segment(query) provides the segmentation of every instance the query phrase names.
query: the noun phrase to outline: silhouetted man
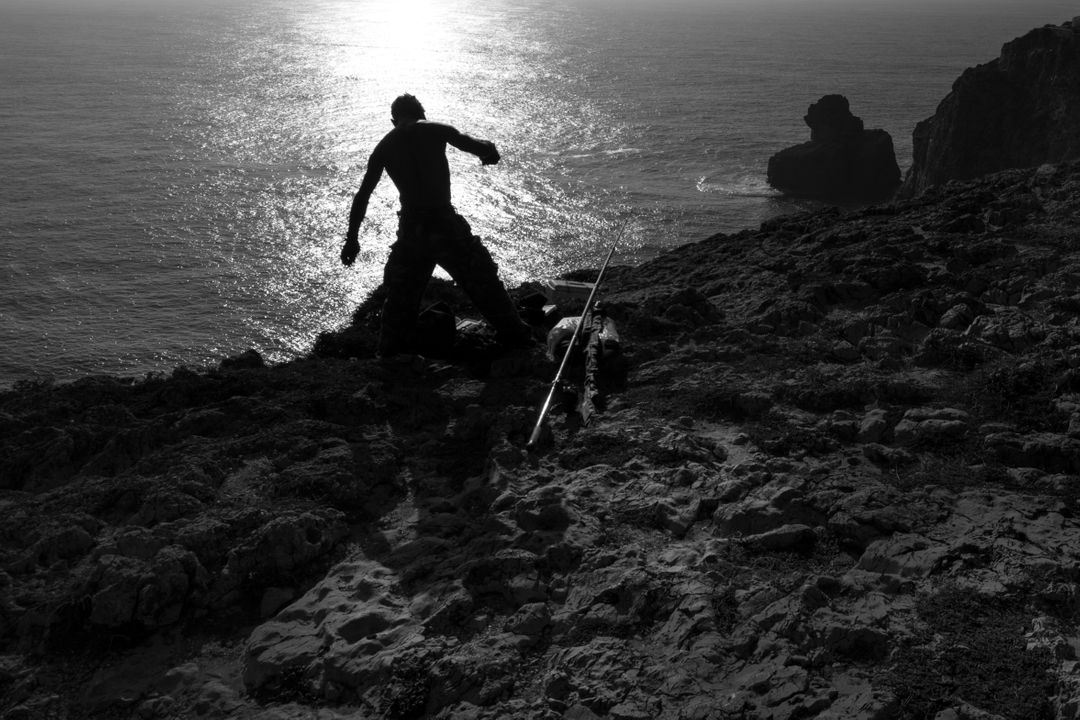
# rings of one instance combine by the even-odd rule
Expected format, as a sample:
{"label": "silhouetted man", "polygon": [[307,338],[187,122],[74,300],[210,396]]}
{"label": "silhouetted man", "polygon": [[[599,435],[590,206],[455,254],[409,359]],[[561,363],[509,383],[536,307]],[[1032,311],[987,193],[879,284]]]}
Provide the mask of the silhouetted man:
{"label": "silhouetted man", "polygon": [[416,350],[416,321],[422,296],[436,264],[444,268],[494,327],[497,341],[511,347],[526,345],[531,338],[530,327],[523,323],[497,273],[497,267],[486,248],[451,204],[450,173],[445,151],[447,144],[477,156],[484,165],[496,164],[501,157],[493,143],[472,138],[448,125],[426,121],[424,108],[414,96],[406,94],[395,99],[390,107],[394,128],[378,143],[369,158],[365,175],[352,203],[347,234],[340,258],[345,265],[351,265],[359,251],[358,232],[365,215],[369,199],[385,169],[401,195],[397,236],[384,270],[384,284],[387,294],[383,309],[379,352],[382,356]]}

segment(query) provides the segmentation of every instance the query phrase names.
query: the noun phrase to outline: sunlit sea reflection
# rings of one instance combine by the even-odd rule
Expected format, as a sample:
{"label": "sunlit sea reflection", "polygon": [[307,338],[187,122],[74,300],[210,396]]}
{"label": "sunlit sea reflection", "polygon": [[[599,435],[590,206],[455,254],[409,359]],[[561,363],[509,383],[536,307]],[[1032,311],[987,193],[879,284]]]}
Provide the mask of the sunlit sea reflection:
{"label": "sunlit sea reflection", "polygon": [[[197,207],[210,214],[205,234],[192,226],[196,255],[211,257],[218,271],[215,284],[227,311],[250,315],[246,326],[256,344],[289,355],[310,346],[313,329],[338,325],[381,279],[381,269],[396,228],[397,193],[386,177],[374,196],[361,234],[362,252],[352,269],[341,268],[337,258],[349,203],[361,177],[368,152],[389,128],[389,101],[406,90],[422,98],[430,118],[457,125],[462,131],[497,142],[505,160],[497,167],[481,167],[473,157],[450,150],[455,204],[489,245],[509,284],[595,263],[595,247],[628,209],[608,187],[590,186],[558,169],[565,156],[580,162],[603,156],[612,137],[596,133],[600,112],[578,91],[586,79],[560,59],[560,48],[545,43],[535,25],[508,23],[505,15],[468,2],[411,0],[404,2],[317,2],[299,6],[284,3],[245,22],[230,21],[234,29],[216,40],[234,60],[216,67],[216,82],[206,83],[198,71],[176,93],[181,115],[190,121],[169,130],[168,144],[183,149],[178,161],[205,169],[196,181]],[[167,228],[189,223],[190,204]],[[633,257],[633,233],[625,241],[624,257]]]}
{"label": "sunlit sea reflection", "polygon": [[962,69],[995,56],[1002,43],[1035,25],[1069,18],[1067,0],[988,0],[977,16],[962,3],[762,0],[758,2],[573,0],[0,0],[0,125],[6,132],[0,195],[7,202],[0,228],[0,383],[37,375],[67,378],[98,371],[132,374],[209,363],[252,346],[274,361],[307,351],[318,331],[340,326],[377,283],[396,228],[397,192],[385,177],[370,204],[357,265],[344,269],[338,259],[350,200],[361,179],[368,153],[390,127],[389,104],[401,92],[412,92],[425,104],[429,117],[498,144],[504,161],[484,168],[472,156],[450,150],[455,204],[489,246],[509,284],[597,264],[619,228],[627,228],[614,263],[636,263],[678,244],[754,226],[770,216],[806,207],[777,196],[764,182],[768,155],[808,136],[801,119],[807,105],[825,93],[844,92],[867,125],[891,132],[902,168],[910,161],[910,133],[916,121],[929,116]]}

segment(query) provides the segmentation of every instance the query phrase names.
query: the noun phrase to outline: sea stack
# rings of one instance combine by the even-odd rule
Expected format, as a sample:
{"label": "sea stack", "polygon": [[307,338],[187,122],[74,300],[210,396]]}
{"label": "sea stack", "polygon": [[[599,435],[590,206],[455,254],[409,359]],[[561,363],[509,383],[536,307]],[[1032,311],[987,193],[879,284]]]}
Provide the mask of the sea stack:
{"label": "sea stack", "polygon": [[884,129],[865,130],[862,119],[851,114],[848,99],[841,94],[825,95],[817,102],[810,105],[804,120],[811,130],[810,141],[782,150],[768,160],[768,181],[770,185],[791,195],[838,203],[874,202],[888,199],[899,185],[901,177],[891,137]]}
{"label": "sea stack", "polygon": [[933,116],[917,124],[913,134],[913,162],[900,193],[913,197],[930,187],[952,180],[967,180],[1006,169],[1032,167],[1080,158],[1080,16],[1061,25],[1037,28],[1003,46],[999,59],[968,69],[954,82],[951,92],[942,100]]}

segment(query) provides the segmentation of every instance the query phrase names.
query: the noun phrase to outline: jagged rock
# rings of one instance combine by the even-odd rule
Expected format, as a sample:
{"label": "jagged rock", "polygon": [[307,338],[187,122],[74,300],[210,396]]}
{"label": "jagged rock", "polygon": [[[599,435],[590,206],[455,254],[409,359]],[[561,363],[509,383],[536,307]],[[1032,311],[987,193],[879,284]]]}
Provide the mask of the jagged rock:
{"label": "jagged rock", "polygon": [[341,513],[333,510],[322,511],[277,517],[266,524],[244,542],[228,552],[226,563],[218,582],[225,588],[233,589],[244,583],[255,583],[269,586],[278,581],[292,579],[310,569],[310,565],[328,554],[348,534]]}
{"label": "jagged rock", "polygon": [[789,524],[763,533],[745,536],[742,539],[743,544],[747,547],[757,551],[768,552],[787,551],[809,552],[817,539],[813,529],[805,525]]}
{"label": "jagged rock", "polygon": [[220,362],[220,369],[225,370],[258,369],[265,367],[265,363],[259,352],[253,349],[248,349],[238,355],[226,358]]}
{"label": "jagged rock", "polygon": [[936,368],[973,367],[981,365],[1002,356],[1005,352],[994,345],[972,337],[966,332],[962,333],[944,328],[933,328],[919,345],[912,357],[913,364],[922,367]]}
{"label": "jagged rock", "polygon": [[899,533],[890,537],[872,542],[860,558],[857,567],[862,570],[885,575],[897,575],[905,578],[916,577],[926,577],[942,566],[948,556],[949,550],[946,546],[914,533]]}
{"label": "jagged rock", "polygon": [[1029,167],[1080,158],[1080,26],[1080,22],[1038,28],[1004,45],[998,58],[965,71],[931,117],[917,124],[913,134],[913,164],[906,177],[901,193],[910,196],[950,180],[965,180],[1009,168]]}
{"label": "jagged rock", "polygon": [[339,438],[327,438],[315,452],[313,457],[292,464],[281,472],[276,481],[280,493],[324,498],[339,509],[362,515],[378,507],[380,494],[398,472],[400,452],[392,443],[377,440],[366,444],[359,450]]}
{"label": "jagged rock", "polygon": [[92,624],[109,628],[123,628],[135,623],[148,630],[175,623],[179,619],[193,591],[206,586],[207,575],[195,555],[176,546],[168,546],[160,550],[149,562],[116,555],[106,555],[99,558],[90,582],[90,610],[88,620]]}
{"label": "jagged rock", "polygon": [[288,588],[270,587],[264,592],[260,601],[259,610],[259,617],[263,619],[270,618],[295,598],[297,592],[292,588]]}
{"label": "jagged rock", "polygon": [[727,458],[727,452],[723,445],[702,437],[676,430],[672,430],[659,439],[656,444],[658,456],[673,463],[691,462],[702,463],[708,463],[722,461]]}
{"label": "jagged rock", "polygon": [[28,551],[22,567],[28,570],[34,567],[48,567],[61,560],[70,561],[83,556],[93,548],[95,543],[93,538],[83,527],[75,526],[48,533],[35,542]]}
{"label": "jagged rock", "polygon": [[175,430],[182,435],[194,435],[208,437],[213,437],[226,433],[232,418],[220,408],[207,408],[187,411],[176,421]]}
{"label": "jagged rock", "polygon": [[209,576],[194,554],[176,546],[167,546],[157,553],[150,565],[150,579],[139,589],[138,602],[134,619],[147,629],[173,624],[179,620],[191,595],[205,588]]}
{"label": "jagged rock", "polygon": [[713,521],[722,533],[730,535],[760,535],[787,525],[794,526],[797,535],[799,526],[813,527],[823,523],[824,517],[818,509],[807,503],[803,492],[795,487],[776,484],[771,484],[739,501],[720,506],[713,516]]}
{"label": "jagged rock", "polygon": [[996,316],[983,315],[975,319],[964,332],[966,336],[1011,353],[1023,352],[1035,346],[1046,338],[1046,330],[1038,323],[1015,312]]}
{"label": "jagged rock", "polygon": [[139,508],[129,521],[133,524],[151,527],[157,524],[195,515],[203,509],[204,505],[196,498],[186,493],[164,488],[147,494]]}
{"label": "jagged rock", "polygon": [[1034,467],[1049,471],[1080,472],[1080,441],[1067,436],[1050,433],[1034,433],[1026,435],[1006,431],[987,434],[983,442],[988,451],[1001,462],[1012,467]]}
{"label": "jagged rock", "polygon": [[804,120],[811,129],[811,141],[778,152],[769,159],[767,175],[769,184],[790,194],[835,202],[855,202],[878,201],[888,198],[900,183],[900,172],[896,160],[891,136],[884,130],[865,130],[861,119],[851,114],[847,98],[841,95],[826,95],[810,106]]}
{"label": "jagged rock", "polygon": [[919,443],[942,444],[958,440],[964,436],[968,429],[970,417],[968,413],[954,408],[914,408],[905,412],[904,416],[892,430],[896,442],[904,444]]}
{"label": "jagged rock", "polygon": [[595,713],[585,705],[578,703],[568,708],[562,716],[563,720],[600,720],[600,716]]}
{"label": "jagged rock", "polygon": [[957,706],[940,711],[934,716],[933,720],[1007,720],[1000,715],[985,711],[970,704],[966,703],[960,703]]}
{"label": "jagged rock", "polygon": [[571,523],[571,515],[566,505],[563,501],[563,488],[556,486],[548,486],[534,491],[517,503],[515,509],[515,517],[517,524],[525,531],[555,531],[564,530]]}
{"label": "jagged rock", "polygon": [[507,620],[505,627],[507,631],[515,634],[527,636],[533,642],[537,641],[542,633],[551,626],[551,614],[547,603],[531,603],[522,606],[512,617]]}
{"label": "jagged rock", "polygon": [[394,657],[423,642],[423,631],[417,619],[409,613],[407,604],[393,589],[394,573],[366,560],[341,564],[305,595],[252,632],[244,652],[243,683],[251,691],[282,684],[313,688],[317,692],[325,692],[327,681],[363,691],[390,677]]}
{"label": "jagged rock", "polygon": [[834,616],[832,620],[823,620],[823,616],[815,619],[822,625],[819,631],[823,649],[829,653],[842,657],[852,658],[858,660],[880,660],[887,655],[889,648],[889,636],[885,629],[860,624],[845,617]]}
{"label": "jagged rock", "polygon": [[868,443],[876,443],[887,439],[886,434],[889,430],[888,412],[883,409],[877,408],[869,411],[865,414],[859,426],[857,438],[859,442]]}
{"label": "jagged rock", "polygon": [[960,303],[951,308],[942,315],[939,322],[941,327],[946,328],[951,330],[962,331],[966,330],[976,316],[975,312],[968,304]]}
{"label": "jagged rock", "polygon": [[1054,707],[1055,717],[1061,720],[1075,720],[1080,717],[1080,662],[1068,661],[1060,665],[1057,693],[1054,700]]}

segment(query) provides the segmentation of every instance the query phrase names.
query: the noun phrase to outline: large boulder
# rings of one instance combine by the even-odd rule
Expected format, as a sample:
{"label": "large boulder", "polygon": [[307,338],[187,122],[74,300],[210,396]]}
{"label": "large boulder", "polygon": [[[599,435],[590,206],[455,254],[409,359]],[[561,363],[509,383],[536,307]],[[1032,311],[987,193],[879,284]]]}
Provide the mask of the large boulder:
{"label": "large boulder", "polygon": [[931,117],[917,124],[913,134],[913,164],[906,177],[901,194],[909,197],[949,180],[966,180],[1005,169],[1030,167],[1080,158],[1080,17],[1062,25],[1040,27],[1004,45],[999,59],[965,70]]}
{"label": "large boulder", "polygon": [[770,158],[768,164],[768,181],[770,185],[792,195],[833,202],[846,203],[872,202],[887,199],[899,185],[901,177],[891,137],[884,129],[866,130],[862,120],[851,113],[847,98],[841,95],[827,95],[809,107],[804,120],[811,129],[811,141],[782,150]]}

